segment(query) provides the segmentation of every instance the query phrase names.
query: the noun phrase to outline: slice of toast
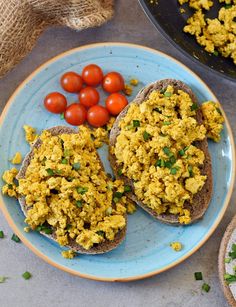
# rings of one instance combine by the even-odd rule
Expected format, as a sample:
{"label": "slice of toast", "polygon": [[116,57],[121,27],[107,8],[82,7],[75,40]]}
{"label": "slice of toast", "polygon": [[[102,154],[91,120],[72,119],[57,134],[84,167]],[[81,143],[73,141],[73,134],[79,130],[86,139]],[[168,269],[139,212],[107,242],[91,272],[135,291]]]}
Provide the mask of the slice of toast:
{"label": "slice of toast", "polygon": [[[71,249],[82,254],[101,254],[110,251],[114,249],[124,240],[126,233],[126,227],[125,227],[117,233],[113,241],[106,240],[99,244],[94,245],[93,247],[88,250],[85,249],[81,246],[75,242],[75,240],[70,239],[69,245],[65,246]],[[30,152],[27,154],[22,163],[22,166],[17,176],[17,180],[18,179],[24,178],[27,169],[34,154],[34,149],[40,147],[42,143],[39,137],[32,147]],[[52,135],[69,134],[75,134],[79,132],[71,128],[64,126],[57,126],[47,129]],[[25,216],[27,216],[27,211],[31,208],[27,208],[24,197],[19,197],[19,202],[22,210]],[[43,232],[39,232],[43,235],[55,241],[56,241],[56,237],[55,232],[49,235]],[[97,153],[97,157],[103,169],[103,165],[98,154]],[[127,225],[127,218],[126,223]]]}
{"label": "slice of toast", "polygon": [[[211,199],[213,182],[212,179],[212,172],[211,159],[208,150],[208,145],[206,137],[204,140],[196,142],[196,146],[203,151],[205,155],[205,159],[204,163],[201,168],[201,175],[207,175],[206,181],[201,191],[194,195],[192,204],[186,202],[184,207],[190,210],[191,216],[191,223],[196,222],[198,219],[202,218],[208,207],[209,203]],[[150,93],[155,90],[165,90],[168,85],[172,85],[175,92],[182,90],[188,94],[191,98],[194,103],[198,103],[197,98],[189,87],[181,81],[173,79],[166,79],[157,81],[143,88],[138,94],[132,103],[140,104],[148,98]],[[177,215],[169,214],[158,214],[153,210],[138,200],[134,193],[130,192],[128,196],[134,201],[141,207],[155,218],[160,221],[166,223],[174,225],[180,225]],[[119,123],[126,114],[129,108],[130,104],[119,114],[114,124],[110,133],[110,146],[114,146],[116,142],[117,136],[120,134]],[[117,176],[117,170],[118,166],[116,162],[116,157],[109,152],[109,159],[114,172]],[[196,118],[199,124],[203,123],[202,113],[199,107],[196,113]],[[123,175],[119,177],[124,180],[126,184],[131,186],[134,191],[133,181]]]}

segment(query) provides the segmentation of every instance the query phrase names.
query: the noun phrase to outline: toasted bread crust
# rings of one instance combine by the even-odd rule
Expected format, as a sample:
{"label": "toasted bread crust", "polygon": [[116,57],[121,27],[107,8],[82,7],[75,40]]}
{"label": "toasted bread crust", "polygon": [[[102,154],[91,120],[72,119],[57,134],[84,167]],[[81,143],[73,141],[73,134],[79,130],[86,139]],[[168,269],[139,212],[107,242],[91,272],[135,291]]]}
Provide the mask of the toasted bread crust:
{"label": "toasted bread crust", "polygon": [[[204,152],[205,156],[205,160],[203,165],[201,168],[201,174],[207,176],[207,179],[201,191],[194,195],[192,205],[188,202],[185,203],[185,208],[190,210],[191,214],[191,224],[202,218],[208,207],[209,203],[211,199],[213,183],[212,176],[212,172],[211,159],[208,150],[208,145],[206,137],[203,141],[196,142],[196,146]],[[154,90],[164,90],[168,85],[172,85],[175,91],[182,90],[188,93],[194,103],[198,103],[197,98],[189,87],[181,81],[173,79],[166,79],[157,81],[145,87],[140,91],[136,97],[133,102],[139,104],[148,98],[149,94]],[[156,219],[160,221],[168,224],[177,225],[181,225],[178,220],[178,216],[171,214],[158,214],[140,201],[137,198],[134,193],[129,193],[129,197],[134,201],[141,207]],[[116,120],[114,124],[110,133],[110,146],[114,146],[116,142],[117,137],[120,132],[119,124],[120,120],[125,117],[130,106],[130,103],[119,115]],[[109,159],[114,172],[117,177],[117,165],[115,156],[109,152]],[[120,178],[124,180],[126,184],[130,185],[134,191],[133,181],[123,175]],[[198,108],[196,118],[199,124],[203,122],[201,109]]]}
{"label": "toasted bread crust", "polygon": [[[70,239],[69,245],[65,246],[79,253],[84,254],[101,254],[110,251],[114,249],[124,240],[126,233],[126,227],[119,231],[116,235],[113,241],[106,240],[103,242],[94,246],[88,250],[84,249],[81,245],[77,244],[74,240]],[[34,148],[39,148],[42,143],[40,139],[37,139],[33,145],[30,152],[26,156],[23,161],[21,168],[17,176],[17,180],[18,179],[24,178],[27,169],[34,154],[33,152]],[[69,127],[63,126],[57,126],[47,129],[52,135],[69,134],[75,134],[79,132]],[[18,200],[23,212],[27,217],[27,211],[31,209],[26,207],[25,198],[20,196]],[[55,233],[48,235],[42,232],[39,232],[43,235],[55,241],[56,241],[56,237]],[[102,167],[104,167],[100,159],[99,154],[98,157]],[[126,221],[127,224],[127,218]]]}

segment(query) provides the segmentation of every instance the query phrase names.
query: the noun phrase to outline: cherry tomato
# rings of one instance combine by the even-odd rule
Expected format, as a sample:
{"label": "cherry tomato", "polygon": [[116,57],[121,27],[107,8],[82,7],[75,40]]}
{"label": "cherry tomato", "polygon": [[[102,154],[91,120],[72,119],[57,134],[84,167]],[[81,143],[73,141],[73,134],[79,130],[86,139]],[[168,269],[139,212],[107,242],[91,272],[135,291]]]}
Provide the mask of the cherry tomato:
{"label": "cherry tomato", "polygon": [[86,107],[90,107],[94,105],[98,104],[100,97],[99,93],[98,92],[95,88],[91,87],[85,87],[80,91],[79,96],[80,103]]}
{"label": "cherry tomato", "polygon": [[85,121],[87,116],[87,112],[84,106],[80,104],[76,103],[73,103],[67,108],[64,114],[65,119],[67,122],[68,123],[75,126],[83,124]]}
{"label": "cherry tomato", "polygon": [[120,73],[116,72],[110,72],[104,77],[103,82],[103,89],[108,92],[110,93],[114,93],[120,91],[122,91],[124,88],[124,79]]}
{"label": "cherry tomato", "polygon": [[92,106],[88,111],[87,118],[89,124],[95,127],[101,127],[105,125],[109,120],[110,117],[108,112],[106,108],[102,106],[98,105],[94,105],[96,106]]}
{"label": "cherry tomato", "polygon": [[74,72],[66,72],[61,78],[60,82],[63,89],[68,92],[73,93],[78,93],[81,89],[83,84],[83,80],[81,76],[78,74]]}
{"label": "cherry tomato", "polygon": [[92,64],[85,66],[82,72],[82,77],[84,81],[87,85],[93,86],[97,86],[98,85],[102,82],[103,78],[103,73],[101,68],[95,64]]}
{"label": "cherry tomato", "polygon": [[44,105],[47,110],[52,113],[59,114],[64,112],[67,106],[67,101],[65,97],[65,96],[58,92],[52,92],[45,97],[44,101]]}
{"label": "cherry tomato", "polygon": [[113,115],[117,115],[127,106],[128,102],[127,98],[123,95],[119,93],[114,93],[107,97],[106,102],[106,107],[111,114]]}

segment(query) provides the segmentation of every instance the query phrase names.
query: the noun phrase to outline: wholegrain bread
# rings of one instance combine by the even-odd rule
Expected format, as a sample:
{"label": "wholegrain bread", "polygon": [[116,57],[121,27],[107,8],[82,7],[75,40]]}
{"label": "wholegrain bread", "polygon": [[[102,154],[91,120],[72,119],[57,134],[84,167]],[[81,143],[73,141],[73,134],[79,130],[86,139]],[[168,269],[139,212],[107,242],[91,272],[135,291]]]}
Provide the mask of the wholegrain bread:
{"label": "wholegrain bread", "polygon": [[[126,227],[119,231],[116,235],[113,241],[106,240],[99,244],[94,245],[93,247],[88,250],[85,249],[74,241],[75,240],[70,239],[69,243],[66,247],[71,249],[82,254],[101,254],[110,251],[114,249],[124,240],[126,233]],[[17,176],[17,180],[18,179],[24,178],[26,173],[27,167],[29,166],[30,162],[34,155],[34,149],[40,147],[42,142],[39,137],[32,147],[30,152],[27,154],[22,163],[22,166]],[[71,128],[64,126],[57,126],[47,129],[52,135],[69,134],[74,134],[79,132]],[[26,207],[25,197],[19,197],[19,202],[22,210],[25,216],[27,216],[27,212],[31,207]],[[55,241],[56,241],[56,237],[55,232],[48,235],[43,232],[39,232],[43,235]],[[97,153],[97,157],[103,169],[103,165],[98,154]],[[126,221],[127,223],[127,218]]]}
{"label": "wholegrain bread", "polygon": [[[208,150],[208,145],[206,137],[205,139],[201,141],[195,142],[195,146],[196,146],[203,151],[205,155],[205,159],[204,163],[201,168],[201,174],[207,176],[206,181],[201,191],[194,195],[192,204],[186,201],[184,207],[190,210],[191,216],[191,223],[195,222],[199,219],[202,218],[208,207],[209,203],[211,199],[212,191],[212,172],[211,159]],[[132,103],[140,104],[148,98],[150,93],[155,90],[165,90],[169,84],[170,85],[173,86],[175,93],[179,90],[183,90],[184,92],[188,93],[194,103],[198,103],[197,98],[189,87],[184,83],[178,80],[172,79],[165,79],[163,80],[157,81],[143,88],[138,94]],[[180,225],[177,215],[169,214],[171,213],[158,214],[153,210],[138,200],[134,193],[135,192],[129,192],[129,197],[134,201],[141,207],[151,215],[158,220],[162,222],[174,225]],[[114,146],[116,144],[116,140],[120,132],[119,123],[125,116],[130,106],[130,103],[119,115],[116,120],[110,133],[110,146]],[[111,150],[109,154],[109,159],[114,172],[117,176],[117,171],[118,167],[115,155],[111,154]],[[134,191],[133,181],[123,175],[119,177],[124,180],[126,184],[131,186],[133,191]],[[202,113],[199,107],[196,113],[196,118],[199,124],[203,123]]]}

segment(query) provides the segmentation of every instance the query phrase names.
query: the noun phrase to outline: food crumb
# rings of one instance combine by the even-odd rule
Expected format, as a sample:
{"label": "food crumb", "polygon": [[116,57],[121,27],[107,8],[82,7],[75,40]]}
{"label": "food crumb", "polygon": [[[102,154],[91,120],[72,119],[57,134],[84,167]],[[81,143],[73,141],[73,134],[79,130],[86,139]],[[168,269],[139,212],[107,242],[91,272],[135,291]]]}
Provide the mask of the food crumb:
{"label": "food crumb", "polygon": [[139,80],[137,79],[131,79],[130,81],[130,85],[137,86],[139,84]]}
{"label": "food crumb", "polygon": [[30,272],[26,271],[26,272],[22,274],[22,277],[26,280],[30,279],[32,276]]}
{"label": "food crumb", "polygon": [[25,132],[25,138],[27,142],[28,142],[31,146],[34,142],[38,137],[39,136],[35,133],[36,131],[36,129],[28,125],[24,125],[23,128]]}
{"label": "food crumb", "polygon": [[133,90],[131,86],[127,84],[125,84],[124,91],[125,95],[130,96],[132,95]]}
{"label": "food crumb", "polygon": [[170,243],[171,248],[175,251],[179,251],[182,250],[182,244],[179,242],[174,242]]}
{"label": "food crumb", "polygon": [[0,276],[0,283],[4,283],[6,281],[7,277],[3,276]]}
{"label": "food crumb", "polygon": [[20,152],[16,152],[16,153],[12,159],[11,158],[11,163],[14,164],[21,164],[22,160],[22,156]]}
{"label": "food crumb", "polygon": [[182,14],[186,12],[184,8],[180,8],[180,13]]}
{"label": "food crumb", "polygon": [[76,253],[72,250],[68,250],[66,251],[62,251],[61,254],[63,258],[68,259],[73,259],[75,257]]}
{"label": "food crumb", "polygon": [[24,232],[29,233],[30,231],[30,227],[26,226],[28,227],[24,227]]}
{"label": "food crumb", "polygon": [[137,209],[135,203],[132,201],[127,199],[126,204],[127,202],[127,212],[128,214],[132,214],[136,212]]}

